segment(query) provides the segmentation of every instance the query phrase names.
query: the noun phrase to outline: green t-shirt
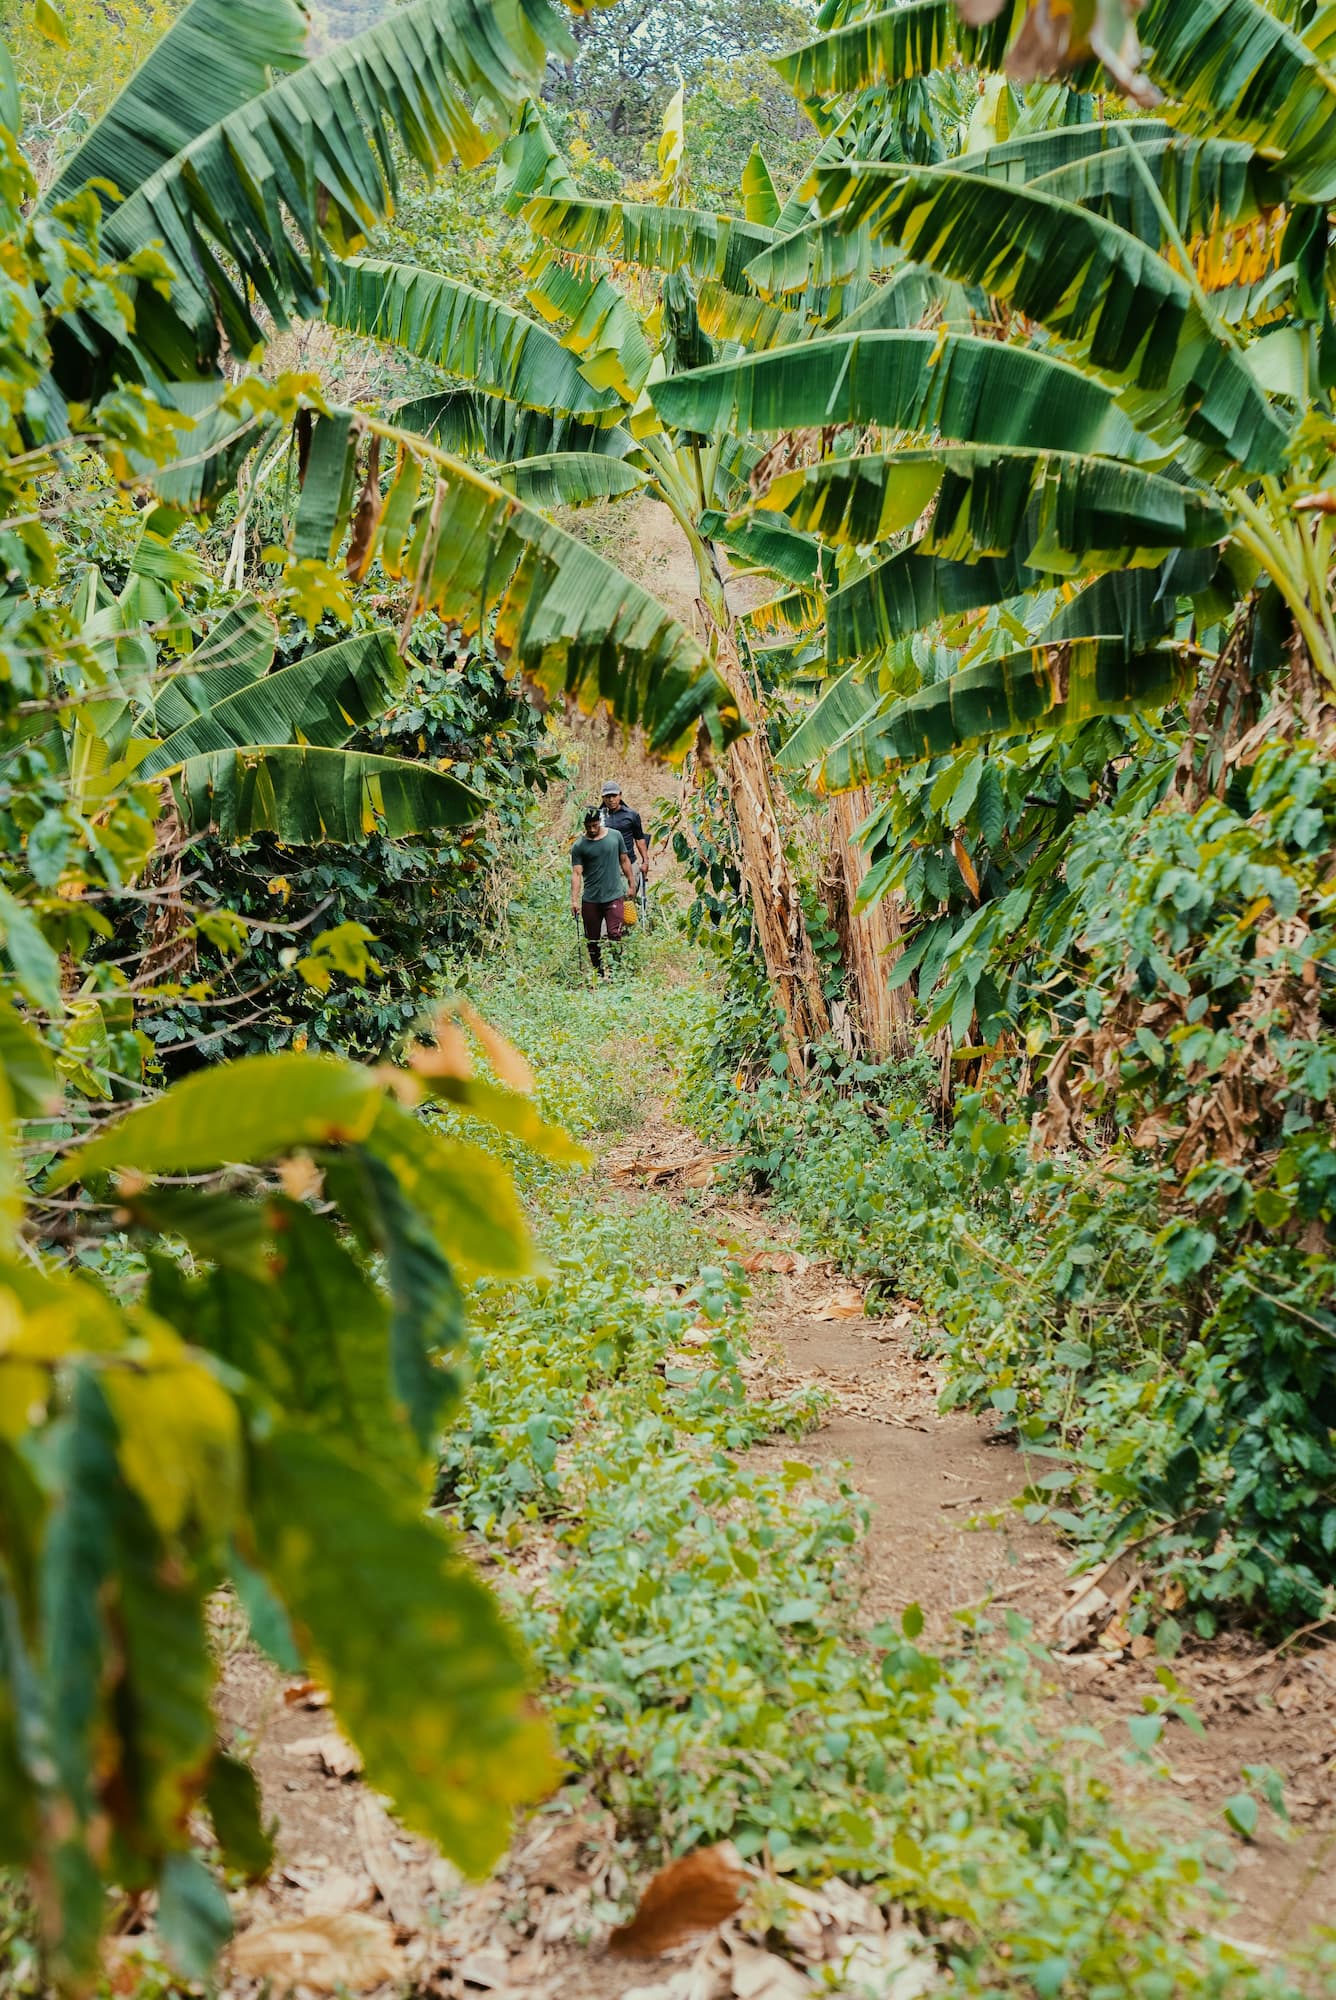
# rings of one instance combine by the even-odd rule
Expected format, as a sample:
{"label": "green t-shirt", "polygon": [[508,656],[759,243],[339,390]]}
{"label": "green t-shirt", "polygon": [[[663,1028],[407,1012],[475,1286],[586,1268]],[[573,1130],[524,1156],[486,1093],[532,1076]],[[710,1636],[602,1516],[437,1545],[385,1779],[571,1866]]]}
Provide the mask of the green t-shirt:
{"label": "green t-shirt", "polygon": [[574,843],[570,856],[572,865],[583,869],[582,900],[603,903],[624,899],[628,891],[621,867],[621,857],[624,851],[620,835],[615,831],[605,831],[601,837],[594,838],[584,835]]}

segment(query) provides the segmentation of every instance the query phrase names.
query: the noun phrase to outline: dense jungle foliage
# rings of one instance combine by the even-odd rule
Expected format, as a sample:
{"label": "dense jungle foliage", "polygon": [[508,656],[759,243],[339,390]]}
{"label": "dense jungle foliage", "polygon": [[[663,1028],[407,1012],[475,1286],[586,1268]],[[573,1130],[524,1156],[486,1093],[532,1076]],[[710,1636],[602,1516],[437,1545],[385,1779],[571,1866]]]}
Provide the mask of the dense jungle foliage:
{"label": "dense jungle foliage", "polygon": [[[492,1864],[519,1808],[566,1778],[665,1851],[716,1839],[871,1883],[921,1925],[944,1991],[1084,1996],[1322,1991],[1323,1967],[1261,1973],[1201,1915],[1197,1852],[1126,1828],[1105,1784],[1035,1744],[1033,1642],[1017,1628],[1005,1657],[920,1652],[921,1614],[864,1632],[845,1583],[860,1512],[849,1491],[737,1457],[815,1420],[813,1403],[747,1397],[743,1279],[660,1205],[637,1230],[578,1191],[627,1063],[685,1072],[681,1106],[812,1245],[929,1310],[953,1403],[988,1409],[1028,1456],[1030,1506],[1090,1564],[1135,1549],[1163,1688],[1132,1742],[1143,1757],[1183,1704],[1169,1661],[1232,1621],[1284,1638],[1336,1614],[1336,1317],[1332,1303],[1336,332],[1336,13],[1318,0],[1120,0],[1072,11],[1029,0],[749,5],[726,20],[692,0],[585,10],[544,0],[170,1],[9,0],[1,21],[0,985],[0,1848],[34,1989],[87,1990],[120,1899],[152,1895],[170,1980],[207,1980],[233,1922],[225,1887],[265,1874],[273,1853],[254,1777],[214,1724],[211,1607],[225,1591],[274,1662],[322,1681],[375,1786],[468,1870]],[[621,966],[646,995],[634,1047],[601,1051],[552,896],[561,707],[608,715],[689,775],[672,842],[691,895]],[[666,508],[693,574],[694,618],[672,615],[609,520]],[[557,1583],[497,1599],[464,1552],[513,1548],[527,1530],[559,1538]],[[703,1371],[672,1358],[688,1313],[711,1335]]]}

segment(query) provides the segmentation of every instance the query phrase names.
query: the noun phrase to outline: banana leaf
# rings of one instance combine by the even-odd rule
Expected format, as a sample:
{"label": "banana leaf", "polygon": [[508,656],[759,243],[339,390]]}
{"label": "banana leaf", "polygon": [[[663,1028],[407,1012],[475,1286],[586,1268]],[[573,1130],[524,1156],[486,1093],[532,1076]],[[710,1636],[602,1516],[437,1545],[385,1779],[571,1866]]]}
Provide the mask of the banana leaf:
{"label": "banana leaf", "polygon": [[612,422],[621,411],[623,402],[611,389],[595,390],[585,380],[572,353],[547,328],[469,286],[427,270],[381,260],[355,259],[329,265],[324,319],[342,329],[379,339],[429,362],[479,390],[536,410]]}
{"label": "banana leaf", "polygon": [[753,148],[743,169],[740,187],[743,199],[745,220],[766,228],[773,228],[779,217],[781,206],[771,173],[758,142]]}
{"label": "banana leaf", "polygon": [[183,669],[157,690],[153,702],[155,725],[165,732],[173,731],[257,681],[270,665],[277,641],[277,629],[267,610],[253,598],[242,598],[228,608],[195,647]]}
{"label": "banana leaf", "polygon": [[968,288],[916,264],[910,263],[901,266],[887,283],[875,285],[862,303],[842,316],[838,328],[843,333],[918,328],[935,312],[939,324],[954,325],[967,332],[972,328],[972,311],[987,312],[986,301],[977,289]]}
{"label": "banana leaf", "polygon": [[[360,568],[378,557],[388,576],[412,578],[409,612],[432,607],[471,635],[489,619],[496,653],[553,700],[569,699],[587,711],[605,703],[626,725],[642,727],[655,754],[684,755],[702,726],[720,744],[741,731],[736,704],[697,641],[656,600],[591,549],[542,517],[488,477],[409,434],[344,410],[316,417],[294,534],[299,549],[333,520],[333,549],[356,511]],[[366,437],[398,453],[388,495],[373,480],[348,482],[345,468]]]}
{"label": "banana leaf", "polygon": [[718,542],[750,566],[770,572],[796,585],[815,586],[822,580],[822,552],[820,543],[812,536],[800,532],[781,514],[758,508],[729,521],[721,512],[709,511],[700,514],[697,525],[702,537]]}
{"label": "banana leaf", "polygon": [[403,689],[406,671],[389,628],[379,628],[317,651],[228,695],[172,732],[136,768],[136,777],[149,778],[169,772],[193,757],[258,744],[271,746],[295,741],[329,749],[343,744],[356,730],[381,716]]}
{"label": "banana leaf", "polygon": [[776,768],[786,773],[800,775],[811,771],[837,743],[862,724],[883,705],[884,697],[876,676],[869,676],[865,667],[854,667],[828,683],[816,704],[791,733],[775,756]]}
{"label": "banana leaf", "polygon": [[188,759],[169,777],[182,816],[190,831],[206,831],[231,844],[268,832],[287,845],[356,844],[378,833],[397,838],[474,820],[487,808],[485,799],[450,775],[413,761],[301,745],[258,746],[216,751]]}
{"label": "banana leaf", "polygon": [[[532,88],[552,47],[572,48],[555,14],[540,0],[417,0],[350,41],[339,45],[200,133],[185,149],[147,178],[110,218],[102,239],[108,253],[125,258],[159,238],[178,274],[169,300],[141,285],[136,300],[135,348],[171,380],[215,365],[223,336],[237,352],[248,353],[270,334],[258,305],[282,328],[292,315],[319,316],[324,243],[346,249],[391,208],[397,180],[387,126],[421,165],[432,172],[452,156],[475,165],[491,145],[474,116],[475,105],[506,115]],[[181,87],[201,88],[198,77]]]}
{"label": "banana leaf", "polygon": [[605,252],[616,260],[667,273],[684,270],[696,278],[720,281],[733,290],[745,290],[741,274],[746,264],[770,245],[774,232],[757,224],[713,212],[665,205],[545,196],[529,201],[522,213],[533,233],[568,254],[588,258]]}
{"label": "banana leaf", "polygon": [[1120,636],[1075,640],[1061,647],[1028,649],[971,667],[889,705],[856,726],[825,755],[818,776],[818,788],[829,792],[851,790],[871,783],[898,763],[951,753],[986,735],[1020,735],[1038,727],[1072,726],[1098,715],[1154,708],[1180,697],[1192,683],[1192,667],[1174,647],[1161,647],[1129,657]]}
{"label": "banana leaf", "polygon": [[834,543],[869,546],[912,527],[936,497],[928,542],[936,552],[962,558],[1016,552],[1030,564],[1065,574],[1097,552],[1113,565],[1156,559],[1170,548],[1206,546],[1224,538],[1228,524],[1213,497],[1168,478],[1111,460],[1067,452],[1043,452],[1017,447],[938,446],[831,459],[775,478],[755,505],[785,514],[795,527]]}
{"label": "banana leaf", "polygon": [[496,187],[508,215],[518,215],[529,198],[542,193],[578,199],[579,191],[536,103],[532,99],[526,101],[498,157]]}
{"label": "banana leaf", "polygon": [[98,190],[104,217],[205,131],[268,90],[276,73],[294,70],[304,62],[307,20],[298,0],[191,0],[64,164],[39,204],[43,213],[74,195],[95,177],[112,186]]}
{"label": "banana leaf", "polygon": [[1288,441],[1288,428],[1275,416],[1238,350],[1205,319],[1188,280],[1134,236],[1098,214],[1034,190],[944,169],[906,169],[853,163],[821,174],[818,199],[857,237],[866,231],[890,237],[912,257],[960,281],[980,285],[1072,344],[1106,380],[1122,389],[1122,404],[1141,428],[1194,438],[1216,469],[1232,464],[1251,474],[1279,469]]}
{"label": "banana leaf", "polygon": [[596,390],[612,390],[626,404],[634,405],[655,359],[639,319],[626,297],[604,272],[593,266],[573,267],[553,260],[544,265],[526,294],[529,303],[551,324],[568,318],[570,323],[560,340],[577,358],[582,376]]}
{"label": "banana leaf", "polygon": [[970,562],[956,561],[926,552],[917,543],[831,594],[826,609],[828,659],[833,665],[874,655],[894,641],[946,619],[1021,596],[1042,586],[1047,578],[1012,555],[986,556]]}
{"label": "banana leaf", "polygon": [[953,0],[911,0],[906,4],[867,15],[771,60],[784,83],[804,100],[821,100],[930,74],[958,62],[987,70],[1000,69],[1009,44],[1027,12],[1027,0],[1004,0],[995,19],[976,29],[962,21]]}
{"label": "banana leaf", "polygon": [[1325,204],[1336,198],[1336,77],[1285,21],[1255,0],[1150,0],[1137,20],[1137,32],[1147,51],[1146,68],[1156,84],[1179,103],[1174,122],[1212,135],[1230,134],[1257,144],[1275,162],[1292,200]]}
{"label": "banana leaf", "polygon": [[651,386],[649,394],[662,420],[676,427],[707,434],[869,424],[940,434],[959,441],[1093,452],[1139,460],[1155,455],[1156,447],[1138,435],[1107,386],[1079,368],[1048,354],[965,335],[899,331],[833,336],[665,379]]}
{"label": "banana leaf", "polygon": [[1130,655],[1157,644],[1171,633],[1176,623],[1178,592],[1167,586],[1163,570],[1143,569],[1108,574],[1095,579],[1058,610],[1036,638],[1040,645],[1060,644],[1070,640],[1117,635]]}
{"label": "banana leaf", "polygon": [[470,388],[455,388],[391,404],[385,412],[398,428],[419,433],[456,456],[480,457],[499,465],[558,452],[603,455],[619,460],[634,449],[634,440],[621,425],[597,427],[588,422],[555,413],[532,411]]}
{"label": "banana leaf", "polygon": [[541,507],[581,507],[606,499],[622,498],[645,487],[648,477],[622,459],[579,452],[556,452],[513,461],[496,469],[496,482],[530,505]]}
{"label": "banana leaf", "polygon": [[705,332],[716,340],[736,342],[753,352],[794,344],[812,338],[812,325],[806,315],[727,288],[714,280],[701,283],[697,299],[698,317]]}

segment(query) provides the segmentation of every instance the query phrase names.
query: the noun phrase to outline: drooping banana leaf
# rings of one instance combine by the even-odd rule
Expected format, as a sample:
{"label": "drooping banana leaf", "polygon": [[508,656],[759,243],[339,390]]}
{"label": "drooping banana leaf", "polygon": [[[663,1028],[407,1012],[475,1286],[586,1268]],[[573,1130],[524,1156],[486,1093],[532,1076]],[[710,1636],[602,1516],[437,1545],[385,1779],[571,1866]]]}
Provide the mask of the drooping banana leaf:
{"label": "drooping banana leaf", "polygon": [[555,413],[532,411],[469,388],[458,388],[409,399],[388,407],[387,414],[399,428],[418,433],[455,455],[485,458],[498,465],[557,452],[603,455],[620,460],[635,447],[629,432],[620,425],[603,428]]}
{"label": "drooping banana leaf", "polygon": [[818,632],[825,620],[826,600],[818,590],[799,587],[782,593],[750,608],[744,615],[751,632],[760,638],[804,636]]}
{"label": "drooping banana leaf", "polygon": [[64,164],[40,202],[43,212],[72,196],[95,177],[117,189],[115,196],[105,188],[99,191],[104,216],[206,130],[268,90],[276,73],[294,70],[303,62],[308,21],[296,0],[191,0]]}
{"label": "drooping banana leaf", "polygon": [[1146,68],[1158,86],[1180,104],[1175,123],[1210,134],[1229,133],[1262,147],[1277,164],[1293,200],[1324,203],[1336,198],[1336,76],[1281,17],[1255,0],[1150,0],[1137,21],[1137,33],[1148,51]]}
{"label": "drooping banana leaf", "polygon": [[172,770],[196,756],[259,744],[268,746],[298,742],[331,749],[345,743],[355,730],[382,715],[402,690],[407,673],[389,628],[377,628],[311,654],[222,698],[172,732],[136,768],[137,777],[150,778]]}
{"label": "drooping banana leaf", "polygon": [[917,543],[832,593],[827,604],[827,656],[832,665],[869,656],[898,639],[950,618],[1023,595],[1043,585],[1046,577],[1009,554],[962,562],[927,553]]}
{"label": "drooping banana leaf", "polygon": [[809,310],[829,314],[833,290],[837,307],[845,304],[849,289],[863,285],[873,274],[899,268],[906,260],[902,252],[842,223],[816,219],[756,254],[745,267],[745,283],[766,299],[789,298],[799,295]]}
{"label": "drooping banana leaf", "polygon": [[1157,452],[1116,405],[1113,391],[1088,373],[1049,354],[964,335],[899,331],[833,336],[673,377],[652,385],[651,398],[664,422],[696,432],[761,431],[865,424],[938,433],[960,441],[1103,453],[1143,461]]}
{"label": "drooping banana leaf", "polygon": [[834,793],[872,783],[897,763],[950,753],[984,736],[1022,734],[1038,726],[1070,726],[1100,715],[1156,707],[1181,696],[1191,684],[1192,668],[1177,649],[1162,646],[1130,657],[1120,637],[1078,639],[1062,647],[1028,649],[969,668],[889,705],[857,725],[824,756],[818,779],[820,788]]}
{"label": "drooping banana leaf", "polygon": [[934,551],[962,558],[1016,552],[1031,565],[1065,573],[1098,551],[1116,565],[1159,558],[1169,548],[1205,546],[1224,537],[1228,525],[1213,497],[1173,480],[1104,458],[1012,447],[937,446],[827,460],[774,479],[756,505],[783,512],[796,527],[838,544],[869,546],[912,527],[937,497],[929,534]]}
{"label": "drooping banana leaf", "polygon": [[579,452],[556,452],[513,461],[496,468],[496,482],[530,505],[580,507],[611,498],[621,498],[644,488],[647,476],[622,459]]}
{"label": "drooping banana leaf", "polygon": [[953,0],[911,0],[906,4],[862,16],[774,60],[772,64],[788,87],[805,100],[824,99],[932,73],[957,61],[983,69],[999,69],[1012,38],[1026,12],[1026,0],[1004,0],[997,17],[978,29],[963,22]]}
{"label": "drooping banana leaf", "polygon": [[704,281],[696,299],[701,327],[716,340],[737,342],[754,352],[792,344],[812,338],[812,326],[805,314],[735,291],[713,281]]}
{"label": "drooping banana leaf", "polygon": [[921,326],[935,313],[938,323],[969,331],[973,325],[972,312],[988,310],[982,294],[911,262],[899,268],[887,283],[874,285],[862,303],[840,317],[839,330],[844,332],[908,329]]}
{"label": "drooping banana leaf", "polygon": [[649,373],[654,356],[638,316],[620,289],[596,266],[571,267],[554,260],[546,263],[525,295],[530,303],[550,324],[569,318],[570,324],[560,338],[577,358],[583,378],[596,390],[613,390],[626,404],[634,405]]}
{"label": "drooping banana leaf", "polygon": [[623,407],[614,391],[592,389],[571,352],[545,327],[470,286],[423,269],[382,260],[355,259],[329,264],[324,318],[331,324],[387,342],[465,380],[471,387],[532,409],[612,422]]}
{"label": "drooping banana leaf", "polygon": [[702,536],[720,543],[747,564],[781,577],[792,583],[812,587],[822,581],[822,547],[814,536],[800,532],[782,514],[759,508],[731,520],[714,511],[702,513],[697,524]]}
{"label": "drooping banana leaf", "polygon": [[[315,547],[331,522],[326,548],[332,551],[356,512],[359,568],[378,557],[389,576],[412,578],[411,609],[434,608],[472,634],[489,618],[497,654],[554,700],[568,698],[587,711],[605,702],[625,724],[642,727],[655,753],[683,754],[702,727],[720,744],[741,731],[736,704],[698,642],[651,596],[610,564],[481,473],[411,435],[345,410],[317,417],[293,536],[297,548]],[[387,495],[374,478],[348,481],[346,469],[365,437],[397,452],[397,462]]]}
{"label": "drooping banana leaf", "polygon": [[1175,435],[1184,428],[1218,470],[1233,464],[1252,474],[1279,469],[1288,440],[1288,429],[1273,413],[1238,349],[1206,321],[1188,280],[1134,236],[1101,216],[1037,191],[950,170],[873,167],[857,162],[822,173],[818,198],[855,234],[887,235],[912,257],[963,282],[976,283],[1058,334],[1120,391],[1123,405],[1140,427]]}
{"label": "drooping banana leaf", "polygon": [[490,148],[473,109],[508,113],[533,87],[551,47],[572,47],[547,0],[418,0],[286,78],[206,130],[143,183],[111,217],[104,236],[105,249],[123,258],[159,238],[178,274],[169,302],[147,287],[138,289],[135,346],[170,380],[214,364],[222,335],[243,354],[267,337],[251,292],[281,328],[291,315],[318,316],[321,304],[321,243],[347,248],[391,206],[396,180],[388,126],[420,164],[433,171],[453,155],[476,164]]}
{"label": "drooping banana leaf", "polygon": [[1164,573],[1157,569],[1142,569],[1099,576],[1062,606],[1038,635],[1037,644],[1058,644],[1074,639],[1119,636],[1126,650],[1131,654],[1156,645],[1173,631],[1177,616],[1177,592],[1166,586]]}
{"label": "drooping banana leaf", "polygon": [[221,750],[189,759],[171,775],[172,789],[188,829],[211,832],[229,844],[268,832],[289,845],[356,844],[378,832],[395,839],[473,820],[485,810],[486,800],[449,774],[412,761],[297,744]]}
{"label": "drooping banana leaf", "polygon": [[[1181,236],[1191,245],[1196,239],[1273,213],[1283,199],[1283,185],[1267,157],[1242,142],[1217,139],[1195,139],[1175,134],[1139,144],[1136,157],[1144,164]],[[1163,222],[1126,147],[1111,138],[1105,149],[1041,174],[1031,182],[1035,189],[1098,211],[1148,243],[1164,248]]]}
{"label": "drooping banana leaf", "polygon": [[172,732],[259,679],[271,662],[277,641],[277,629],[267,610],[253,598],[242,598],[228,608],[196,646],[182,670],[156,690],[153,705],[157,729]]}
{"label": "drooping banana leaf", "polygon": [[803,775],[815,767],[838,742],[864,723],[883,703],[884,697],[877,676],[869,676],[865,668],[855,666],[827,684],[815,706],[805,716],[779,750],[774,761],[782,772]]}
{"label": "drooping banana leaf", "polygon": [[568,254],[589,258],[604,252],[619,261],[666,273],[683,270],[700,279],[713,279],[736,291],[745,289],[741,274],[746,264],[769,246],[774,232],[757,224],[709,211],[662,205],[545,196],[528,202],[523,217],[535,234]]}

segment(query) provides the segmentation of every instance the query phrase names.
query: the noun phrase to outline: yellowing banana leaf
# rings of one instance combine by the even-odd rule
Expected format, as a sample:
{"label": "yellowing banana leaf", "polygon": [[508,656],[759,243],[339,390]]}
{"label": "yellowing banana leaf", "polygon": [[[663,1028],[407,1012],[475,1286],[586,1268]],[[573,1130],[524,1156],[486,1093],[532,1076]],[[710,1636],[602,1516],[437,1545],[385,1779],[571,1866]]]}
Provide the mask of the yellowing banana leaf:
{"label": "yellowing banana leaf", "polygon": [[1253,0],[1150,0],[1136,22],[1138,34],[1148,51],[1146,67],[1157,85],[1180,104],[1175,123],[1213,135],[1228,133],[1257,144],[1276,162],[1293,200],[1324,203],[1336,198],[1336,77],[1279,14]]}
{"label": "yellowing banana leaf", "polygon": [[546,196],[529,201],[522,214],[534,233],[561,251],[586,258],[605,253],[616,260],[667,273],[683,270],[698,278],[718,280],[734,290],[743,290],[742,270],[773,241],[773,231],[751,222],[708,211],[673,206]]}
{"label": "yellowing banana leaf", "polygon": [[359,480],[347,480],[346,465],[366,438],[394,448],[398,457],[388,495],[363,494],[364,555],[367,561],[379,558],[388,575],[412,577],[412,609],[433,608],[471,634],[489,619],[497,654],[554,700],[569,699],[588,711],[603,703],[628,725],[642,727],[655,753],[684,755],[701,727],[722,744],[742,728],[735,703],[697,641],[650,595],[595,553],[484,475],[407,433],[344,410],[317,417],[294,534],[298,547],[332,521],[334,544],[347,527]]}
{"label": "yellowing banana leaf", "polygon": [[288,845],[357,844],[376,833],[396,838],[469,822],[484,812],[487,801],[449,774],[410,760],[284,743],[216,751],[188,758],[169,775],[181,814],[190,830],[209,831],[228,844],[269,832]]}
{"label": "yellowing banana leaf", "polygon": [[611,389],[594,390],[584,378],[572,353],[547,328],[467,285],[421,268],[378,260],[354,259],[330,265],[324,318],[333,325],[382,340],[432,363],[445,373],[463,378],[471,387],[537,410],[614,423],[622,408],[621,400]]}
{"label": "yellowing banana leaf", "polygon": [[167,773],[195,756],[260,744],[269,746],[297,741],[330,749],[344,743],[354,731],[382,715],[402,690],[407,672],[388,628],[379,628],[313,653],[218,700],[174,731],[137,766],[135,776],[145,779]]}
{"label": "yellowing banana leaf", "polygon": [[304,61],[307,20],[296,0],[191,0],[63,165],[41,201],[43,211],[72,197],[92,178],[110,183],[117,193],[99,190],[104,216],[205,131],[270,88],[274,74],[295,69]]}
{"label": "yellowing banana leaf", "polygon": [[1197,442],[1213,467],[1256,473],[1279,468],[1288,442],[1288,428],[1273,414],[1237,348],[1206,321],[1188,280],[1138,239],[1101,216],[1041,192],[946,169],[884,167],[855,162],[822,173],[818,197],[853,234],[888,235],[913,258],[962,281],[975,283],[1056,332],[1111,383],[1123,388],[1121,401],[1140,427],[1176,436],[1181,428]]}
{"label": "yellowing banana leaf", "polygon": [[757,508],[783,512],[794,525],[837,544],[872,545],[913,526],[936,497],[927,543],[935,552],[962,558],[1015,552],[1032,565],[1066,572],[1095,553],[1122,566],[1144,549],[1154,560],[1170,548],[1206,546],[1225,537],[1226,519],[1211,495],[1134,466],[1072,452],[1041,452],[1020,447],[937,446],[832,459],[777,477],[756,502]]}
{"label": "yellowing banana leaf", "polygon": [[901,331],[839,335],[675,376],[652,385],[650,397],[664,422],[697,432],[762,431],[864,424],[937,433],[964,442],[1025,445],[1145,460],[1156,451],[1117,406],[1112,389],[1075,366],[1040,352],[964,335]]}
{"label": "yellowing banana leaf", "polygon": [[818,778],[821,790],[847,791],[870,783],[898,763],[952,752],[984,736],[1022,734],[1037,726],[1071,726],[1099,715],[1160,706],[1182,695],[1191,684],[1193,670],[1179,651],[1166,646],[1129,657],[1120,637],[1079,639],[1061,647],[1027,649],[962,671],[889,705],[857,726],[825,755]]}
{"label": "yellowing banana leaf", "polygon": [[624,405],[634,405],[655,359],[639,319],[626,297],[604,272],[591,265],[571,266],[552,259],[538,272],[525,297],[550,324],[567,318],[570,322],[560,340],[578,358],[582,377],[597,390],[612,390]]}
{"label": "yellowing banana leaf", "polygon": [[753,352],[791,344],[811,338],[813,329],[806,315],[727,288],[714,280],[701,283],[697,299],[697,311],[702,329],[715,340],[737,342]]}

